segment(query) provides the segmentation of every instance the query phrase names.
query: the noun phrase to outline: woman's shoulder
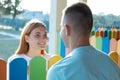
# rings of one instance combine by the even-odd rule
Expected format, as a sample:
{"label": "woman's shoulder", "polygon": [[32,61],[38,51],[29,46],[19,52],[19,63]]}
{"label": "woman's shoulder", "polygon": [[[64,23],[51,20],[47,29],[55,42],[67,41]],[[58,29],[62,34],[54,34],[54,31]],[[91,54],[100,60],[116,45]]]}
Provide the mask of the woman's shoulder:
{"label": "woman's shoulder", "polygon": [[51,55],[47,53],[44,55],[44,57],[47,61],[48,60],[51,58]]}
{"label": "woman's shoulder", "polygon": [[26,60],[30,60],[30,59],[27,55],[23,54],[15,54],[13,55],[8,58],[8,62],[10,62],[15,59],[18,58],[24,58]]}

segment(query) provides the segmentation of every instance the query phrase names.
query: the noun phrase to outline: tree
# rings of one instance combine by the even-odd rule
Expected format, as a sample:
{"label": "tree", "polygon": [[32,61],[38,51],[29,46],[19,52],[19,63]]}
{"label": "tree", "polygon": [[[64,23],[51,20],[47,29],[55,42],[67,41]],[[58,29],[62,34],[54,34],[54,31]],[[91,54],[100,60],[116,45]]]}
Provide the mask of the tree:
{"label": "tree", "polygon": [[0,10],[1,10],[3,14],[7,15],[12,14],[13,20],[15,19],[16,15],[17,15],[23,12],[23,10],[21,6],[20,7],[21,0],[1,0],[0,3]]}

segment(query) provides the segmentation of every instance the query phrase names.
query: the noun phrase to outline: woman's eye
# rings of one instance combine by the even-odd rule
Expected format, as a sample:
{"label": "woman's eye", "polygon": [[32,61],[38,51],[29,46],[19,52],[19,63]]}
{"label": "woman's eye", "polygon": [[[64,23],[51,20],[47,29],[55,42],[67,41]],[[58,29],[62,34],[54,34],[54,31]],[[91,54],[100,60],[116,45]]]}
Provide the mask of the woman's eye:
{"label": "woman's eye", "polygon": [[34,36],[37,38],[39,38],[41,36],[38,34]]}
{"label": "woman's eye", "polygon": [[42,35],[38,34],[35,34],[34,37],[37,38],[43,38],[44,39],[48,38],[47,35],[47,34]]}
{"label": "woman's eye", "polygon": [[45,37],[47,37],[46,33],[44,36]]}
{"label": "woman's eye", "polygon": [[46,33],[44,36],[44,38],[48,38]]}

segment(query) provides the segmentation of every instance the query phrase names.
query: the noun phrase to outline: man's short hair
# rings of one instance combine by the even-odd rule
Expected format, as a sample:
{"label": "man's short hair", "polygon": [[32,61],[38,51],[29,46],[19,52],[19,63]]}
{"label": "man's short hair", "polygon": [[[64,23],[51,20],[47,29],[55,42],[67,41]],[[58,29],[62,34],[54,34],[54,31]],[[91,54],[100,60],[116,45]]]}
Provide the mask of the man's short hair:
{"label": "man's short hair", "polygon": [[76,31],[80,29],[82,29],[82,30],[84,34],[84,30],[87,31],[87,30],[91,31],[93,24],[93,20],[92,13],[89,7],[84,3],[79,2],[77,3],[76,3],[68,7],[64,10],[64,16],[67,20],[71,26],[71,27],[75,27],[73,29],[77,30]]}

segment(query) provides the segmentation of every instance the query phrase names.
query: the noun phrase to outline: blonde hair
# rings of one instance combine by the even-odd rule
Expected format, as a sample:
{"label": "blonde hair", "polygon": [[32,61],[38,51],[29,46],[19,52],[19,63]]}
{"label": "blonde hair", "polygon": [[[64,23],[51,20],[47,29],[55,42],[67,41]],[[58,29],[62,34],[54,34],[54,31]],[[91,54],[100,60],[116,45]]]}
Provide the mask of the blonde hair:
{"label": "blonde hair", "polygon": [[27,23],[26,24],[23,29],[21,33],[20,42],[18,48],[15,53],[16,54],[26,54],[28,52],[29,48],[29,44],[26,42],[25,37],[27,34],[29,36],[32,31],[33,30],[38,27],[44,27],[47,31],[46,26],[42,21],[35,19],[33,19],[31,20]]}

